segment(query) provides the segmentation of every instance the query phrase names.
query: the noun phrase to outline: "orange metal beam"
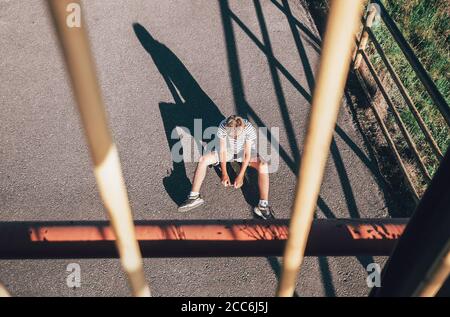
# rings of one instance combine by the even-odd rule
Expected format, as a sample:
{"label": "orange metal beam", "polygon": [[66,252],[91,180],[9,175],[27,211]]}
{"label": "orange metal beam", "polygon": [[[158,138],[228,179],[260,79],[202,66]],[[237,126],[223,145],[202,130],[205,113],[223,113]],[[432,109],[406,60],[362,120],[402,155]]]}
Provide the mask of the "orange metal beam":
{"label": "orange metal beam", "polygon": [[[288,235],[288,220],[276,220],[269,222],[254,220],[204,220],[176,221],[144,221],[136,222],[135,231],[144,257],[216,257],[281,256]],[[48,258],[103,258],[118,257],[114,247],[115,237],[114,232],[107,222],[53,223],[0,223],[0,258],[16,259],[29,258],[43,259]],[[389,255],[398,239],[402,234],[408,219],[323,219],[314,221],[307,247],[306,254],[311,256]]]}

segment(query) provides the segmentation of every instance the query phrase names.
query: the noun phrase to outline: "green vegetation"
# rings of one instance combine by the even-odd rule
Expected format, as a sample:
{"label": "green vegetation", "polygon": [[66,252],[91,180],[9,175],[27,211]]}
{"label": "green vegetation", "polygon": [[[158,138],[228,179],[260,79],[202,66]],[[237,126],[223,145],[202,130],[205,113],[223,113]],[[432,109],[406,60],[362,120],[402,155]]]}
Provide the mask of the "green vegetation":
{"label": "green vegetation", "polygon": [[[449,61],[450,47],[450,2],[446,0],[383,0],[384,5],[423,65],[448,103],[450,99]],[[380,43],[385,53],[396,71],[436,142],[443,153],[450,147],[450,130],[437,107],[433,102],[385,25],[381,20],[372,27],[373,32]],[[433,175],[439,165],[439,161],[428,144],[419,126],[389,74],[381,58],[376,52],[373,44],[369,44],[367,52],[392,101],[399,112],[421,156],[430,175]],[[358,107],[359,103],[352,99],[352,103],[356,106],[357,118],[376,151],[382,172],[393,186],[399,189],[400,196],[408,191],[394,157],[389,149],[370,109]],[[422,175],[412,153],[398,127],[393,115],[378,90],[374,97],[373,102],[379,107],[385,122],[419,194],[423,193],[427,186],[426,180]],[[311,0],[306,2],[320,32],[323,36],[329,6],[329,0]],[[373,92],[377,91],[376,87],[368,70],[363,63],[360,69]],[[359,95],[360,91],[352,91],[353,98]],[[366,0],[366,8],[369,0]]]}
{"label": "green vegetation", "polygon": [[[429,73],[441,93],[449,104],[450,93],[449,68],[450,41],[449,37],[450,33],[449,2],[445,0],[430,0],[426,1],[420,0],[385,0],[384,3],[388,12],[396,22],[405,37],[414,50],[419,59]],[[419,111],[441,150],[445,153],[450,143],[450,135],[449,130],[438,109],[434,104],[396,43],[383,23],[379,23],[372,28],[376,36]],[[371,58],[377,69],[378,73],[382,75],[384,83],[389,89],[389,93],[400,112],[403,120],[418,147],[420,153],[429,168],[429,172],[433,175],[439,163],[428,145],[414,117],[405,104],[395,85],[389,76],[385,76],[387,72],[381,60],[372,47],[371,51]],[[387,120],[393,125],[395,124],[391,115]],[[407,152],[405,143],[400,141],[400,145]]]}

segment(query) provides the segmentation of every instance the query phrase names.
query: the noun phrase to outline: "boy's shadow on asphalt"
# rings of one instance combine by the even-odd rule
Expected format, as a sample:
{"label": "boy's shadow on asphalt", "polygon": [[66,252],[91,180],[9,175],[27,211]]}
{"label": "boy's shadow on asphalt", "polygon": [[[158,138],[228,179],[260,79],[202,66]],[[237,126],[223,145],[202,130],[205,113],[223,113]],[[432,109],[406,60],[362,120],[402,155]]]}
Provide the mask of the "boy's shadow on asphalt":
{"label": "boy's shadow on asphalt", "polygon": [[[194,129],[194,119],[201,119],[203,132],[205,128],[217,126],[225,117],[216,105],[202,89],[181,61],[168,47],[154,39],[151,35],[142,25],[135,23],[133,27],[135,34],[144,48],[148,52],[162,76],[174,99],[175,103],[160,103],[159,106],[169,148],[171,149],[181,140],[172,138],[172,132],[178,127],[187,128],[192,135]],[[171,199],[178,205],[182,203],[191,189],[191,183],[186,173],[186,167],[184,161],[178,162],[173,161],[172,171],[162,182]],[[254,179],[255,171],[249,167],[242,191],[245,199],[249,205],[253,206],[257,204],[259,195],[256,188],[257,180]],[[234,180],[238,166],[228,164],[230,179]],[[219,167],[214,167],[215,171],[220,177],[221,173]],[[202,137],[202,142],[210,142],[211,140]]]}

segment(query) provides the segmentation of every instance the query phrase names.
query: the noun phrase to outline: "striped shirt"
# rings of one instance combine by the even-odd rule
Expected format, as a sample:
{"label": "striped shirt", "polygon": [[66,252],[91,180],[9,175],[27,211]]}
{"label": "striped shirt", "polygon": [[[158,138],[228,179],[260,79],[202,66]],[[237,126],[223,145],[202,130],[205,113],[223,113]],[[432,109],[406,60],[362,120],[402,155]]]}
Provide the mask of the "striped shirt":
{"label": "striped shirt", "polygon": [[242,132],[235,138],[229,135],[227,129],[226,124],[226,120],[224,120],[220,123],[217,134],[217,137],[221,139],[226,139],[227,149],[228,154],[232,154],[235,155],[239,154],[243,152],[245,143],[250,142],[252,151],[256,151],[256,142],[257,136],[256,131],[252,124],[248,120],[244,119],[244,124],[245,126]]}

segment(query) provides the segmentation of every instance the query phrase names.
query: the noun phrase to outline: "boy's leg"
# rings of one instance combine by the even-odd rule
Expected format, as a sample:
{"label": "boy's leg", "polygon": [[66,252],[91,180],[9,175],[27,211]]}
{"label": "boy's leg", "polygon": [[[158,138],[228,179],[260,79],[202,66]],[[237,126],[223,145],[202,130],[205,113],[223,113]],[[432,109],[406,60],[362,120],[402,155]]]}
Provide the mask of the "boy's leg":
{"label": "boy's leg", "polygon": [[264,162],[258,157],[255,161],[251,162],[250,161],[250,166],[258,171],[258,184],[260,196],[260,200],[268,201],[269,199],[269,188],[270,184],[269,179],[269,173],[268,164]]}
{"label": "boy's leg", "polygon": [[200,189],[205,178],[208,166],[211,165],[216,164],[218,160],[215,152],[210,152],[201,157],[197,166],[194,177],[193,182],[192,188],[191,192],[200,192]]}
{"label": "boy's leg", "polygon": [[199,162],[194,176],[193,185],[191,192],[185,202],[178,207],[178,211],[183,213],[191,210],[198,207],[204,203],[204,201],[199,193],[202,184],[205,177],[208,166],[217,162],[217,155],[213,152],[205,155],[206,156],[201,157]]}
{"label": "boy's leg", "polygon": [[254,207],[254,212],[257,216],[266,220],[274,218],[274,214],[273,210],[268,201],[269,195],[269,171],[268,164],[262,160],[258,157],[256,161],[250,163],[250,166],[254,168],[258,171],[258,183],[260,195],[260,200],[258,206]]}

